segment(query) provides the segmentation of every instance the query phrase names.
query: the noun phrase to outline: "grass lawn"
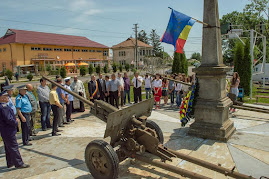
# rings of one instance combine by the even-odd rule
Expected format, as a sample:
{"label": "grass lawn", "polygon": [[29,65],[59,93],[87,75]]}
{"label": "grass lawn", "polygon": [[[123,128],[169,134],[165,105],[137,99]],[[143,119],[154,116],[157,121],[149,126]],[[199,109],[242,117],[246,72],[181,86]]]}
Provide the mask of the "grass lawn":
{"label": "grass lawn", "polygon": [[[269,92],[268,94],[261,93],[257,94],[257,91],[263,91],[261,90],[256,89],[260,86],[256,84],[254,84],[253,87],[252,95],[252,99],[249,98],[249,96],[245,96],[243,99],[243,102],[253,104],[257,103],[256,102],[256,97],[255,97],[256,95],[269,96]],[[258,100],[258,104],[259,103],[269,104],[269,99],[267,98],[259,98]],[[268,86],[265,87],[268,88]]]}

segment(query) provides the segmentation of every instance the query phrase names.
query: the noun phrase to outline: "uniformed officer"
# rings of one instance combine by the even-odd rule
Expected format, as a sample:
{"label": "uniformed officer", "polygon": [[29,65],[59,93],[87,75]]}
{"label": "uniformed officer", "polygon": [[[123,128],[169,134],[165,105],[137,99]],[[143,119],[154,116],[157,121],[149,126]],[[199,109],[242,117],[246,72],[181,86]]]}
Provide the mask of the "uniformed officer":
{"label": "uniformed officer", "polygon": [[18,120],[16,118],[12,109],[7,104],[9,100],[8,98],[8,94],[6,90],[1,93],[0,94],[0,130],[1,136],[3,140],[5,148],[6,157],[7,167],[10,168],[14,166],[17,168],[27,168],[30,166],[26,164],[25,165],[21,157],[18,147],[17,139],[16,136],[18,124]]}
{"label": "uniformed officer", "polygon": [[11,97],[13,93],[14,85],[10,85],[8,86],[4,86],[3,89],[7,91],[9,99],[8,106],[11,107],[15,115],[17,114],[16,108],[11,98]]}
{"label": "uniformed officer", "polygon": [[23,85],[18,87],[19,93],[17,97],[16,98],[16,106],[18,115],[21,122],[22,136],[23,145],[31,145],[33,144],[29,143],[30,135],[30,114],[32,111],[32,107],[29,98],[25,95],[27,91],[27,89],[25,85]]}

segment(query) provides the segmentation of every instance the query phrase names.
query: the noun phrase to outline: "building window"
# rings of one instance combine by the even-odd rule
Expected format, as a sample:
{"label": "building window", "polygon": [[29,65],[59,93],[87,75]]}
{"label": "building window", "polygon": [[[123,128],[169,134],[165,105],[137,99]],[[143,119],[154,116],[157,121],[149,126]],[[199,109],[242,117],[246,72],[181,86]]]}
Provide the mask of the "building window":
{"label": "building window", "polygon": [[54,51],[62,51],[62,48],[54,48]]}
{"label": "building window", "polygon": [[2,51],[1,47],[0,49],[0,53]]}
{"label": "building window", "polygon": [[126,55],[125,51],[119,51],[119,56],[126,56]]}
{"label": "building window", "polygon": [[73,49],[74,52],[80,52],[80,49]]}
{"label": "building window", "polygon": [[108,55],[107,51],[103,51],[103,56],[108,56]]}
{"label": "building window", "polygon": [[97,50],[98,54],[99,53],[103,52],[101,50]]}
{"label": "building window", "polygon": [[6,52],[6,48],[3,48],[3,52]]}
{"label": "building window", "polygon": [[43,51],[52,51],[52,48],[43,48]]}
{"label": "building window", "polygon": [[[42,49],[39,47],[31,47],[31,50],[34,51],[40,51]],[[5,52],[5,47],[4,50]]]}
{"label": "building window", "polygon": [[65,47],[64,51],[68,51],[68,52],[73,50],[70,49],[66,49]]}
{"label": "building window", "polygon": [[89,50],[89,52],[95,52],[95,50]]}
{"label": "building window", "polygon": [[82,52],[88,52],[88,50],[86,49],[82,49]]}
{"label": "building window", "polygon": [[143,50],[143,57],[145,54],[145,50]]}

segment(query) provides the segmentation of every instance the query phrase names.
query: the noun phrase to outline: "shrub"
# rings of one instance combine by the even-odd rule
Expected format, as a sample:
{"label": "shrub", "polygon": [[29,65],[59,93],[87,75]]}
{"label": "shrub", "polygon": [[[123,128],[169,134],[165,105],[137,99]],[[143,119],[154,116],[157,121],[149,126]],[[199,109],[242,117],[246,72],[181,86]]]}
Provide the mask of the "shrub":
{"label": "shrub", "polygon": [[66,69],[63,65],[63,67],[61,67],[60,71],[60,75],[63,79],[64,78],[66,77],[66,73],[67,73]]}
{"label": "shrub", "polygon": [[91,63],[89,66],[89,74],[92,74],[94,71],[93,65]]}
{"label": "shrub", "polygon": [[108,66],[109,65],[105,64],[104,69],[104,73],[108,73]]}
{"label": "shrub", "polygon": [[114,64],[113,62],[112,67],[114,73],[117,72],[117,66],[115,62]]}
{"label": "shrub", "polygon": [[122,64],[120,64],[119,67],[120,72],[122,72],[123,68]]}
{"label": "shrub", "polygon": [[52,68],[50,64],[49,63],[46,67],[46,71],[50,72],[48,73],[51,74],[52,70],[51,72]]}
{"label": "shrub", "polygon": [[85,76],[86,74],[86,67],[85,66],[81,66],[80,69],[80,74],[81,76]]}
{"label": "shrub", "polygon": [[99,74],[100,74],[101,70],[101,68],[99,64],[96,68],[96,73]]}
{"label": "shrub", "polygon": [[32,82],[33,76],[30,72],[27,76],[27,78],[30,82],[31,80]]}
{"label": "shrub", "polygon": [[5,74],[8,78],[11,82],[13,76],[13,72],[8,69],[5,71]]}
{"label": "shrub", "polygon": [[129,64],[125,64],[125,70],[128,72],[130,68],[130,65]]}

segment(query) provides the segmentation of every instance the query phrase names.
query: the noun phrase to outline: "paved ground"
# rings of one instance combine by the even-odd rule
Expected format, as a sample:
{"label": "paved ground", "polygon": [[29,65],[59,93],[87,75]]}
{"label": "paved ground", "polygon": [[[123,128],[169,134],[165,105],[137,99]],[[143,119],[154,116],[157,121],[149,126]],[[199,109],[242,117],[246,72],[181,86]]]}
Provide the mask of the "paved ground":
{"label": "paved ground", "polygon": [[[233,120],[237,130],[230,140],[226,143],[189,136],[187,135],[188,125],[181,129],[177,109],[166,106],[161,109],[152,112],[150,119],[155,121],[161,128],[164,134],[165,140],[164,145],[185,154],[205,160],[222,166],[231,169],[235,166],[237,171],[258,178],[261,176],[269,176],[269,115],[265,114],[240,110],[235,113],[231,118]],[[0,144],[0,178],[29,178],[33,179],[54,178],[92,178],[84,162],[84,151],[87,144],[94,139],[102,139],[105,128],[105,123],[90,114],[88,110],[83,113],[78,113],[73,115],[75,122],[63,128],[62,136],[51,137],[50,131],[40,131],[33,142],[33,146],[25,147],[21,145],[21,139],[17,139],[20,145],[20,151],[25,162],[31,165],[30,168],[21,170],[11,169],[7,169],[5,165],[5,156],[3,153],[3,143]],[[131,164],[130,159],[121,163],[119,178],[182,178],[182,177],[162,169],[138,162]],[[218,173],[180,159],[174,159],[172,164],[179,167],[193,171],[212,178],[227,178],[223,175]],[[109,141],[109,139],[104,140]]]}

